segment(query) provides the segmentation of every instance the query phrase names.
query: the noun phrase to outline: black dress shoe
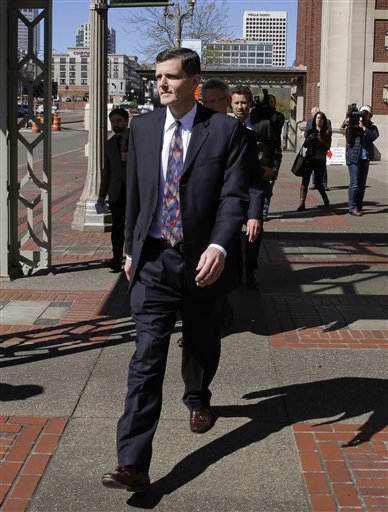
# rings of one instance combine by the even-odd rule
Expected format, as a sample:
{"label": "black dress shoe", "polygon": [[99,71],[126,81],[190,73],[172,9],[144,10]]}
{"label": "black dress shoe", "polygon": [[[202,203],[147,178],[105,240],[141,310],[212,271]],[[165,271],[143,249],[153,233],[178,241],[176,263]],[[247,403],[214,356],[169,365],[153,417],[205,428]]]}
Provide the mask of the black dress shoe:
{"label": "black dress shoe", "polygon": [[212,421],[210,408],[203,409],[190,412],[190,430],[194,433],[204,433],[211,429],[213,425],[213,421]]}
{"label": "black dress shoe", "polygon": [[131,467],[119,465],[113,472],[105,473],[102,477],[102,484],[106,487],[116,489],[125,489],[129,491],[142,493],[147,491],[150,485],[150,479],[147,472],[137,470]]}

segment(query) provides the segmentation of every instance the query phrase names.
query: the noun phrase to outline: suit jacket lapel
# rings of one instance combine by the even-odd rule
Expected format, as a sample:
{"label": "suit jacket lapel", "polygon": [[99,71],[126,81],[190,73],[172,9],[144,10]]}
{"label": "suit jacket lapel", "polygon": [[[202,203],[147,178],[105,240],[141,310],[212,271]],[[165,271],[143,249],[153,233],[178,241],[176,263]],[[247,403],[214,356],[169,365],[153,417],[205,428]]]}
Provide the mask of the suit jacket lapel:
{"label": "suit jacket lapel", "polygon": [[195,118],[192,132],[189,145],[187,151],[182,174],[184,174],[190,166],[204,143],[208,135],[207,127],[209,122],[209,118],[204,108],[199,104],[198,105],[197,113]]}
{"label": "suit jacket lapel", "polygon": [[153,123],[150,130],[149,145],[147,150],[150,154],[150,161],[157,162],[156,170],[151,175],[156,178],[159,183],[161,162],[161,158],[163,141],[164,129],[166,114],[166,109],[160,109],[160,114],[158,111],[157,115],[153,116]]}

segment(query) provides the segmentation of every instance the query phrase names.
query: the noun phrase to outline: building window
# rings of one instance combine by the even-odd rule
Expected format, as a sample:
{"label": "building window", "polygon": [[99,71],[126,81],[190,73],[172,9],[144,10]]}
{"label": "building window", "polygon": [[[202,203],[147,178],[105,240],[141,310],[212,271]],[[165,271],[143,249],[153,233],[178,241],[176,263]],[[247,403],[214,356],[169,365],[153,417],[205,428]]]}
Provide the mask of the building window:
{"label": "building window", "polygon": [[64,57],[60,57],[59,61],[61,62],[59,63],[66,63],[66,58]]}
{"label": "building window", "polygon": [[75,63],[76,61],[77,60],[73,57],[70,57],[69,60],[70,63]]}
{"label": "building window", "polygon": [[62,78],[66,78],[66,72],[60,72],[60,77]]}
{"label": "building window", "polygon": [[66,69],[66,65],[61,64],[60,67],[60,71],[65,71]]}
{"label": "building window", "polygon": [[87,79],[81,79],[81,85],[87,85]]}
{"label": "building window", "polygon": [[81,57],[81,63],[83,64],[87,64],[88,62],[88,58],[86,57]]}
{"label": "building window", "polygon": [[70,78],[75,78],[75,72],[70,72],[69,75]]}
{"label": "building window", "polygon": [[61,85],[65,85],[66,84],[66,80],[62,78],[61,80],[60,78],[60,83]]}
{"label": "building window", "polygon": [[88,67],[86,64],[82,64],[81,67],[81,71],[87,71]]}
{"label": "building window", "polygon": [[81,72],[81,78],[87,78],[88,76],[87,72]]}
{"label": "building window", "polygon": [[75,80],[74,79],[70,79],[69,82],[70,85],[75,85]]}

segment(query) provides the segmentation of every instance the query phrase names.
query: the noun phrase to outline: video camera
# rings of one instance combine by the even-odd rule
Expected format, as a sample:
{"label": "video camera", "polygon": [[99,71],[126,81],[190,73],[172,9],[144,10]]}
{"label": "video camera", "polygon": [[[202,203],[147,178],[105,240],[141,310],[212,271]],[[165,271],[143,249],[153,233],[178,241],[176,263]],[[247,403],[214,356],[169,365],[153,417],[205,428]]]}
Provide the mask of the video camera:
{"label": "video camera", "polygon": [[355,103],[348,105],[348,108],[346,116],[348,119],[348,126],[351,127],[358,127],[361,119],[364,123],[365,122],[366,116],[367,113],[363,110],[364,111],[359,111]]}

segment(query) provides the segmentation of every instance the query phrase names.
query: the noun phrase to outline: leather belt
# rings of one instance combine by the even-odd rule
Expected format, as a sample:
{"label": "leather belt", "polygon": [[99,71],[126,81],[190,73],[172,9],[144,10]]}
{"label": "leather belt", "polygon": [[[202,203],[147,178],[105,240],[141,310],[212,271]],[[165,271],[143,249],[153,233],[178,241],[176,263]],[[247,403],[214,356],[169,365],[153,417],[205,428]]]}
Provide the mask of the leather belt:
{"label": "leather belt", "polygon": [[184,252],[184,247],[183,242],[179,242],[175,245],[173,247],[171,243],[169,240],[162,238],[156,238],[149,236],[147,236],[146,241],[152,245],[157,246],[162,251],[168,249],[172,249],[176,251],[183,256]]}

